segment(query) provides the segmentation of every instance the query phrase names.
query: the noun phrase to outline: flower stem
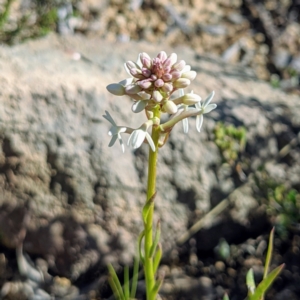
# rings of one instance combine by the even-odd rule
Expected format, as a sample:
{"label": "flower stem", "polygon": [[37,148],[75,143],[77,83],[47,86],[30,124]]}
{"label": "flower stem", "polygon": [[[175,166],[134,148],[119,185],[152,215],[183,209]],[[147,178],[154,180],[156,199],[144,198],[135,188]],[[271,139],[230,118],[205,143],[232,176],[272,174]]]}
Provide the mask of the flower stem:
{"label": "flower stem", "polygon": [[[145,224],[145,242],[144,246],[145,252],[145,256],[144,269],[146,281],[146,286],[147,300],[155,300],[157,295],[154,290],[155,282],[155,275],[153,269],[153,254],[151,258],[150,251],[153,244],[153,221],[154,205],[154,201],[152,201],[151,205],[150,205]],[[147,195],[147,202],[154,197],[156,190],[156,169],[158,153],[158,143],[160,130],[158,126],[153,125],[152,130],[152,134],[151,136],[155,146],[156,151],[154,153],[149,146],[148,174]],[[160,118],[160,112],[159,107],[153,109],[154,117]]]}

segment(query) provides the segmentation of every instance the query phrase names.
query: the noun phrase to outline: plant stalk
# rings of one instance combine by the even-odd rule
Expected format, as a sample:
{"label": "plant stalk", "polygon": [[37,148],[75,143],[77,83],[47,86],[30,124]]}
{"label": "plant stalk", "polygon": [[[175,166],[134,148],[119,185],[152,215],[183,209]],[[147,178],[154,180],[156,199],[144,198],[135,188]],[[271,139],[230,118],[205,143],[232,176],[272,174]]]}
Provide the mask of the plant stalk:
{"label": "plant stalk", "polygon": [[[155,283],[155,274],[153,270],[153,255],[151,258],[150,251],[153,244],[153,224],[154,204],[154,200],[149,208],[149,210],[145,225],[145,233],[144,242],[145,258],[144,269],[146,281],[146,286],[147,300],[155,300],[157,295],[158,294],[154,291]],[[149,201],[154,195],[156,191],[156,171],[158,152],[158,145],[159,135],[160,131],[159,126],[155,125],[152,128],[152,137],[155,147],[156,151],[154,153],[149,146],[148,174],[147,195],[147,201]],[[154,117],[160,118],[160,112],[159,107],[154,109]]]}

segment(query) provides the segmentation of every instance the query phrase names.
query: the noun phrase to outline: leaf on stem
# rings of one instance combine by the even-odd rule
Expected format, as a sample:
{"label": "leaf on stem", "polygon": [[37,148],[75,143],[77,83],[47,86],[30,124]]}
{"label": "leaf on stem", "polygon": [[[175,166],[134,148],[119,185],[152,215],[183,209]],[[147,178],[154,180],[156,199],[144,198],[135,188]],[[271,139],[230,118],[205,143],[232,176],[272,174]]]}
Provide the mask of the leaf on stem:
{"label": "leaf on stem", "polygon": [[144,264],[145,260],[144,255],[142,251],[142,239],[144,238],[145,234],[145,233],[146,232],[142,231],[139,236],[138,241],[138,246],[139,256],[143,264]]}
{"label": "leaf on stem", "polygon": [[160,220],[158,220],[156,228],[156,231],[153,243],[151,247],[150,254],[149,256],[152,257],[153,257],[153,256],[155,252],[160,239],[161,231],[161,229]]}
{"label": "leaf on stem", "polygon": [[151,198],[147,201],[143,208],[142,213],[144,224],[148,223],[147,222],[147,218],[151,205],[153,205],[155,197],[156,197],[156,191]]}
{"label": "leaf on stem", "polygon": [[153,273],[156,274],[157,270],[161,260],[162,254],[162,247],[160,243],[159,243],[157,247],[157,250],[154,256],[153,263]]}

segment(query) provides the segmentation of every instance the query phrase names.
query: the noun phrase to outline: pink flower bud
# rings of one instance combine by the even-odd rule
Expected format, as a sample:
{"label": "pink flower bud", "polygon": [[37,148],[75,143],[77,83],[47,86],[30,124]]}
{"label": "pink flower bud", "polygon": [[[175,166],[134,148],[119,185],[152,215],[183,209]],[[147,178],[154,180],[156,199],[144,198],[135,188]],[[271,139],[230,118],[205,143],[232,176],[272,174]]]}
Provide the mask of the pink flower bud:
{"label": "pink flower bud", "polygon": [[131,61],[127,61],[126,64],[127,67],[130,71],[132,68],[136,68],[136,64],[135,63]]}
{"label": "pink flower bud", "polygon": [[191,84],[189,83],[191,83],[189,79],[184,78],[180,78],[176,80],[173,84],[174,87],[177,88],[185,88]]}
{"label": "pink flower bud", "polygon": [[157,59],[158,58],[162,61],[160,62],[164,62],[167,58],[167,56],[166,52],[162,51],[158,53],[160,54],[157,55]]}
{"label": "pink flower bud", "polygon": [[165,68],[164,69],[164,74],[170,73],[171,71],[171,67],[170,66]]}
{"label": "pink flower bud", "polygon": [[154,83],[155,86],[158,87],[162,87],[164,85],[164,81],[161,79],[157,79]]}
{"label": "pink flower bud", "polygon": [[142,81],[141,81],[137,83],[141,88],[145,90],[151,87],[152,83],[152,82],[148,80],[144,80]]}
{"label": "pink flower bud", "polygon": [[164,74],[162,77],[163,80],[166,81],[170,81],[172,78],[172,76],[169,72],[168,74]]}
{"label": "pink flower bud", "polygon": [[173,69],[177,70],[178,71],[182,71],[186,64],[187,63],[183,60],[180,60],[180,61],[173,65]]}
{"label": "pink flower bud", "polygon": [[177,55],[176,53],[172,53],[165,61],[163,64],[165,68],[168,67],[170,67],[176,63],[177,59]]}
{"label": "pink flower bud", "polygon": [[144,78],[144,76],[142,74],[141,70],[140,70],[136,68],[132,68],[131,70],[130,68],[130,74],[134,77],[140,79]]}
{"label": "pink flower bud", "polygon": [[179,71],[173,70],[172,70],[170,74],[172,75],[172,81],[174,81],[180,78],[181,77],[181,73]]}
{"label": "pink flower bud", "polygon": [[143,73],[144,77],[148,77],[147,78],[151,76],[151,71],[150,70],[146,68],[142,68],[142,75]]}
{"label": "pink flower bud", "polygon": [[151,59],[149,55],[146,53],[144,52],[140,54],[140,58],[141,62],[145,68],[146,68],[150,69],[152,65]]}

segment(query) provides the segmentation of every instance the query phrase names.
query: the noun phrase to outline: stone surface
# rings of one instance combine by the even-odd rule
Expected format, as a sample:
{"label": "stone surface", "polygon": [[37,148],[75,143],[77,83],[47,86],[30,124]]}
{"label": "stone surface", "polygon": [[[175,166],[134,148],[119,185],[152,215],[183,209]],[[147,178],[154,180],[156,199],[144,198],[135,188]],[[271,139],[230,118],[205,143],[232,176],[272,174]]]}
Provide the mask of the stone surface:
{"label": "stone surface", "polygon": [[[127,60],[136,60],[138,53],[144,51],[153,55],[163,49],[169,53],[176,50],[164,46],[145,43],[111,43],[98,39],[88,39],[78,36],[61,38],[53,35],[46,38],[13,47],[0,47],[0,184],[2,192],[0,196],[0,217],[1,243],[13,249],[24,239],[24,252],[45,258],[50,268],[60,275],[76,280],[95,266],[104,267],[109,262],[116,264],[130,264],[135,251],[135,242],[142,225],[140,214],[144,201],[148,148],[144,145],[135,151],[126,147],[124,155],[117,142],[113,148],[108,148],[110,138],[107,133],[110,126],[102,116],[105,110],[109,111],[117,123],[137,127],[145,120],[143,113],[131,115],[131,100],[125,97],[115,97],[106,91],[106,84],[119,81],[127,77],[122,64]],[[205,247],[214,247],[222,234],[232,240],[253,224],[247,220],[259,205],[255,201],[255,184],[249,175],[268,162],[280,168],[280,176],[292,186],[299,185],[300,168],[299,141],[291,145],[291,150],[283,156],[280,151],[298,136],[300,125],[300,97],[286,94],[257,79],[252,71],[242,66],[226,64],[218,58],[200,55],[185,47],[178,47],[176,51],[179,58],[187,61],[198,74],[191,88],[204,99],[213,89],[218,108],[206,117],[201,134],[196,131],[194,119],[190,120],[190,134],[185,135],[180,125],[174,128],[167,143],[160,151],[159,160],[155,219],[161,219],[163,247],[167,253],[174,248],[176,241],[197,219],[230,195],[231,207],[225,217],[214,218],[210,223],[211,229],[196,238],[211,239]],[[243,157],[243,166],[246,179],[239,178],[236,164],[225,172],[221,154],[214,141],[213,130],[217,121],[221,121],[238,126],[243,125],[247,130],[247,145]],[[203,245],[197,244],[198,249],[203,249]]]}

